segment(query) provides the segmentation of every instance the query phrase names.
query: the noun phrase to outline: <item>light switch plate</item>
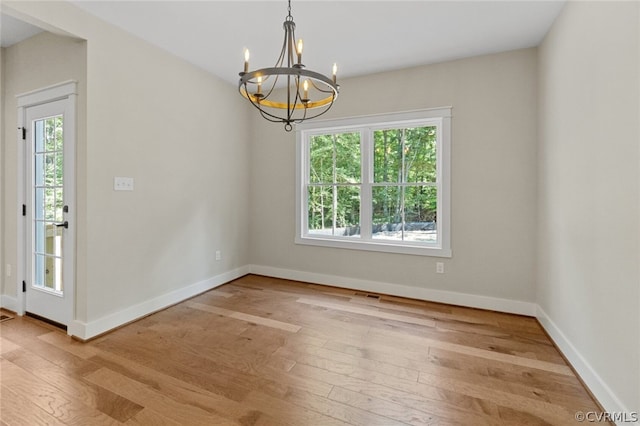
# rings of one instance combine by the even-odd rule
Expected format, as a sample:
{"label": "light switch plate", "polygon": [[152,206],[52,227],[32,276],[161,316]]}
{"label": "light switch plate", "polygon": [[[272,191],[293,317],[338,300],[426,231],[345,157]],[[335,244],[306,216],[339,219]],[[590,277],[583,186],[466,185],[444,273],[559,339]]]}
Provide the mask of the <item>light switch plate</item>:
{"label": "light switch plate", "polygon": [[117,191],[133,191],[134,189],[134,179],[130,177],[114,177],[114,190]]}

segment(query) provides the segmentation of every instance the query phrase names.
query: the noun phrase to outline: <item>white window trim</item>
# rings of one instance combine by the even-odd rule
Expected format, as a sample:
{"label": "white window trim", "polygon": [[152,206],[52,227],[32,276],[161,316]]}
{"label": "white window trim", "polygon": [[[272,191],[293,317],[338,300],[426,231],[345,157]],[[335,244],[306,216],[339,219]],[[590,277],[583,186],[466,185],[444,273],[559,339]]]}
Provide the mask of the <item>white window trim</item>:
{"label": "white window trim", "polygon": [[[296,218],[295,243],[305,245],[417,255],[440,257],[451,257],[450,230],[451,205],[450,200],[451,136],[451,106],[439,108],[329,120],[323,120],[296,125]],[[305,183],[308,179],[308,148],[305,141],[309,135],[340,131],[360,131],[363,127],[398,126],[408,126],[415,124],[426,125],[430,122],[437,124],[439,133],[437,154],[437,180],[439,184],[437,221],[438,225],[438,245],[426,245],[418,243],[377,240],[355,240],[350,237],[324,236],[305,234],[307,227],[307,212],[303,207],[306,203]],[[361,215],[371,214],[367,191],[362,190]],[[367,150],[362,150],[363,163],[368,163],[366,156],[370,155]],[[363,189],[367,180],[363,174]]]}

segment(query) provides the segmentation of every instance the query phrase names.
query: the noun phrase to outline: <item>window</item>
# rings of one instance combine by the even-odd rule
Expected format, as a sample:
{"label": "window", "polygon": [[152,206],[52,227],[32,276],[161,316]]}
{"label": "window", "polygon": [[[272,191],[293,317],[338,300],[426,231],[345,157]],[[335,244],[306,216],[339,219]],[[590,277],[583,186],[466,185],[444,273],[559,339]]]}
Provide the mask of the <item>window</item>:
{"label": "window", "polygon": [[334,247],[447,257],[451,256],[449,233],[449,164],[451,107],[426,110],[302,124],[297,126],[297,185],[296,243]]}

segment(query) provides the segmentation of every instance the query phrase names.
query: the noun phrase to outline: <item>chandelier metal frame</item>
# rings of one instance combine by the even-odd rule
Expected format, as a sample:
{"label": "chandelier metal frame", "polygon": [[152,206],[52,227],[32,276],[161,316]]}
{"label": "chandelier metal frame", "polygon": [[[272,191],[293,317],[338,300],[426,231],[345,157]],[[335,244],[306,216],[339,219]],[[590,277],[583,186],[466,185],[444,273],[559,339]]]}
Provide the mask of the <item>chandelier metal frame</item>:
{"label": "chandelier metal frame", "polygon": [[[248,71],[249,50],[245,50],[244,71],[239,73],[240,77],[238,89],[241,95],[249,101],[261,114],[267,121],[284,123],[285,131],[292,131],[293,124],[324,115],[331,107],[339,94],[339,86],[336,81],[337,68],[334,63],[332,79],[320,73],[306,69],[302,61],[303,40],[299,40],[296,48],[295,30],[296,26],[291,15],[291,0],[288,0],[288,14],[283,25],[285,33],[283,45],[278,59],[273,67],[258,69],[254,71]],[[285,79],[286,87],[277,84],[281,79]]]}

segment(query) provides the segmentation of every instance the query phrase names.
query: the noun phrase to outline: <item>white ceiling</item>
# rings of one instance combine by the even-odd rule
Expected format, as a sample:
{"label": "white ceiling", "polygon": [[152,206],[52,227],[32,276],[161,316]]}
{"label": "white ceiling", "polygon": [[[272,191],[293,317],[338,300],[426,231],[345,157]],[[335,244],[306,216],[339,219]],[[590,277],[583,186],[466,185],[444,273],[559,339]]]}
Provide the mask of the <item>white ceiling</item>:
{"label": "white ceiling", "polygon": [[[309,69],[330,74],[333,62],[339,65],[338,77],[342,78],[479,55],[535,46],[539,44],[564,5],[564,1],[418,1],[368,1],[292,0],[292,14],[297,26],[296,36],[305,40],[303,62]],[[280,52],[284,34],[282,24],[287,13],[287,3],[283,0],[242,1],[94,1],[74,0],[77,6],[234,84],[243,65],[243,48],[251,50],[251,69],[273,66]]]}
{"label": "white ceiling", "polygon": [[43,31],[44,30],[4,14],[0,14],[0,47],[8,47],[35,35]]}

